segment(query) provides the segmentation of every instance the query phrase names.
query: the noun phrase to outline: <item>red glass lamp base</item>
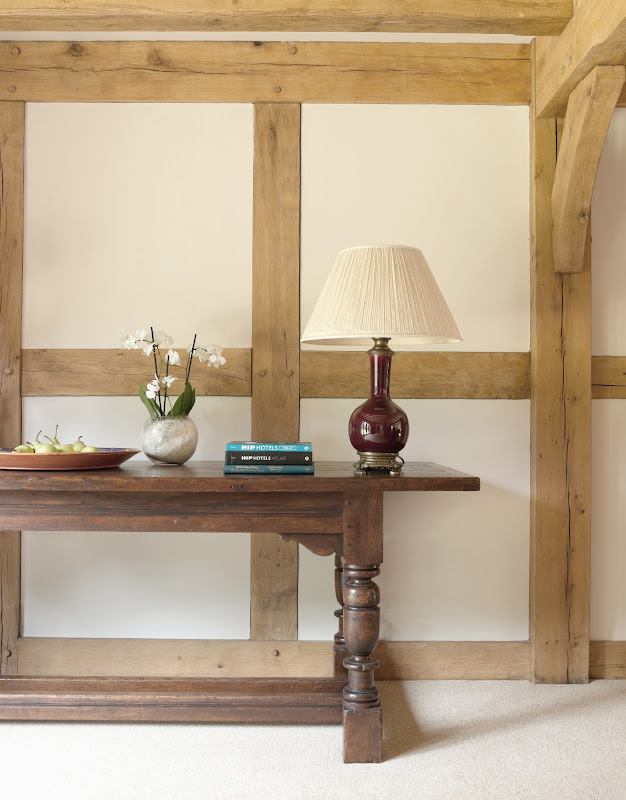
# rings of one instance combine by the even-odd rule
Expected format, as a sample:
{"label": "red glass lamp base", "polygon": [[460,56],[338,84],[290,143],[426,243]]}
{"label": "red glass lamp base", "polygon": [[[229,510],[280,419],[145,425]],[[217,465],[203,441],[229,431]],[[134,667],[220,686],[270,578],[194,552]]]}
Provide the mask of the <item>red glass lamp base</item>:
{"label": "red glass lamp base", "polygon": [[373,348],[369,351],[371,370],[371,396],[352,413],[349,423],[349,435],[350,441],[360,457],[357,468],[363,470],[398,471],[404,462],[398,454],[405,446],[408,438],[409,426],[407,415],[389,396],[389,390],[391,359],[394,353],[388,346],[389,338],[375,338]]}

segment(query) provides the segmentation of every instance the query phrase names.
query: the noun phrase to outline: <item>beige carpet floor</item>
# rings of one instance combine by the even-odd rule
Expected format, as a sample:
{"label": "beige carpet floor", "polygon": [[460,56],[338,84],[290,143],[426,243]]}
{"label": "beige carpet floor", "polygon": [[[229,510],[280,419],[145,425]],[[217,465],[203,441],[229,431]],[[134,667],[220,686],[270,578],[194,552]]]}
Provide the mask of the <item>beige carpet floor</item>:
{"label": "beige carpet floor", "polygon": [[381,683],[385,717],[385,762],[380,765],[343,765],[341,757],[341,730],[340,726],[218,725],[132,725],[0,723],[0,796],[9,800],[243,800],[374,800],[588,800],[626,800],[626,681],[598,681],[586,686],[543,686],[522,682],[453,682]]}

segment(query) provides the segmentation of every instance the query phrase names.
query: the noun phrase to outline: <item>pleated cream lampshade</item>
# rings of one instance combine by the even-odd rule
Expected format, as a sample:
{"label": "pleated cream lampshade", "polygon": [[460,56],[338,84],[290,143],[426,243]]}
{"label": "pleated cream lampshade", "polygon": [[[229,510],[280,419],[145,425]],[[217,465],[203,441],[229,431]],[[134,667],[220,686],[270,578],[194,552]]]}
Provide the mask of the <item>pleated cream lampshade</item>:
{"label": "pleated cream lampshade", "polygon": [[393,245],[369,245],[347,248],[340,251],[304,332],[301,342],[329,345],[369,345],[373,337],[390,337],[393,344],[433,344],[461,342],[462,337],[421,250],[413,247]]}

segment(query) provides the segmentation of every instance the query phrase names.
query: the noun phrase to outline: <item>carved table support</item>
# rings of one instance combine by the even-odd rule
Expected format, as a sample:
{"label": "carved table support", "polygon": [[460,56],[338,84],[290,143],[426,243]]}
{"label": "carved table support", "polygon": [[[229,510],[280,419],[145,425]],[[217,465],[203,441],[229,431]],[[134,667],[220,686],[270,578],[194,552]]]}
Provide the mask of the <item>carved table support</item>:
{"label": "carved table support", "polygon": [[377,763],[382,761],[382,713],[378,690],[374,683],[374,672],[380,662],[371,656],[378,642],[380,612],[379,607],[380,593],[374,579],[380,572],[379,566],[382,561],[382,493],[374,493],[364,498],[357,499],[347,495],[344,503],[343,634],[348,655],[343,661],[348,673],[348,683],[343,692],[344,724],[344,763]]}
{"label": "carved table support", "polygon": [[335,592],[337,601],[341,607],[335,611],[334,614],[338,621],[338,630],[334,637],[334,673],[335,677],[347,677],[344,661],[347,653],[343,630],[343,612],[344,608],[343,593],[343,588],[345,583],[344,560],[342,556],[336,554],[335,559]]}

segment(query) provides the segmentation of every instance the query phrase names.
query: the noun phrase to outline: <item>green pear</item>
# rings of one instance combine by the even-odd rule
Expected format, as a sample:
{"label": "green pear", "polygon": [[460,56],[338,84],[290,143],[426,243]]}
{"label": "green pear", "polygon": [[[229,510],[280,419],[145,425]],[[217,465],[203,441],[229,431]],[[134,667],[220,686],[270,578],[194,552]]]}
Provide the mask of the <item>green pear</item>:
{"label": "green pear", "polygon": [[27,453],[31,454],[35,452],[34,448],[31,446],[27,444],[22,444],[14,448],[13,452],[22,453]]}
{"label": "green pear", "polygon": [[85,446],[84,442],[81,441],[82,435],[78,437],[77,441],[73,443],[73,448],[74,452],[81,452]]}
{"label": "green pear", "polygon": [[71,444],[61,444],[57,446],[57,451],[63,453],[71,453],[75,452],[73,444],[69,443]]}
{"label": "green pear", "polygon": [[35,452],[39,454],[50,454],[58,452],[56,446],[52,444],[40,444],[40,446],[35,449]]}
{"label": "green pear", "polygon": [[98,448],[93,446],[86,446],[80,451],[83,453],[90,453],[99,452]]}

